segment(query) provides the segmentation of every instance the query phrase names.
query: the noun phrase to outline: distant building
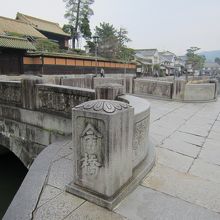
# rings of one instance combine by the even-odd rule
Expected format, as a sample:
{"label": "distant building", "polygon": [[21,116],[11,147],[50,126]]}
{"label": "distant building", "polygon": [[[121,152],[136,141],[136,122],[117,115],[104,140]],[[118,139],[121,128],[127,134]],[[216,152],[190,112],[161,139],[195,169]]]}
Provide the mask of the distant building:
{"label": "distant building", "polygon": [[155,65],[159,65],[159,57],[158,50],[156,49],[138,49],[136,50],[135,51],[135,59],[139,64],[139,68],[141,71],[141,73],[144,73],[149,75],[153,75]]}
{"label": "distant building", "polygon": [[163,69],[164,70],[166,75],[174,75],[176,68],[176,66],[175,66],[177,58],[175,54],[171,52],[167,51],[163,51],[165,52],[159,52],[160,61],[161,69]]}
{"label": "distant building", "polygon": [[64,48],[62,49],[68,48],[68,40],[70,39],[70,35],[64,32],[58,23],[53,23],[55,22],[48,21],[34,17],[28,15],[20,14],[22,13],[17,13],[16,20],[21,21],[30,25],[35,29],[41,33],[43,35],[47,37],[47,38],[56,42],[59,44],[60,48]]}
{"label": "distant building", "polygon": [[207,74],[212,75],[220,73],[220,65],[218,63],[212,62],[205,62],[203,70],[204,73]]}
{"label": "distant building", "polygon": [[35,50],[35,47],[26,39],[18,37],[14,37],[10,36],[0,35],[0,75],[21,74],[25,73],[24,72],[23,67],[23,58],[27,50]]}

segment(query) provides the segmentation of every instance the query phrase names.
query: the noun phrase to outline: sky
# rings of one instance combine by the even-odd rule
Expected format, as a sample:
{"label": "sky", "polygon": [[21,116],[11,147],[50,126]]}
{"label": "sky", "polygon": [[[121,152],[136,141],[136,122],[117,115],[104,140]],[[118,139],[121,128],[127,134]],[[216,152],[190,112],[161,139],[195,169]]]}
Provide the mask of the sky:
{"label": "sky", "polygon": [[[161,51],[166,50],[172,51],[178,55],[183,55],[188,48],[192,46],[197,46],[203,51],[216,50],[220,49],[220,30],[219,26],[220,16],[220,0],[135,0],[95,0],[93,6],[94,14],[91,18],[91,24],[92,30],[102,22],[109,22],[118,28],[122,27],[127,29],[129,37],[132,41],[128,46],[137,49],[156,48]],[[17,12],[19,12],[59,23],[61,26],[69,21],[64,19],[65,7],[65,3],[61,0],[0,0],[0,16],[15,18]]]}

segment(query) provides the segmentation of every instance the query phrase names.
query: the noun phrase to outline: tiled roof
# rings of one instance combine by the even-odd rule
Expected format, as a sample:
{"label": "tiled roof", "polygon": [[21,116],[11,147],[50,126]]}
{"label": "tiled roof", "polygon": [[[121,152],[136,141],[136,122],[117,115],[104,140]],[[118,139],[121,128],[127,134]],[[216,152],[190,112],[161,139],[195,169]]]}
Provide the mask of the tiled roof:
{"label": "tiled roof", "polygon": [[17,13],[16,19],[27,23],[31,25],[35,28],[40,31],[51,32],[49,33],[54,33],[65,36],[70,37],[70,35],[64,32],[61,27],[60,27],[58,23],[56,23],[48,21],[41,19],[26,15],[19,13]]}
{"label": "tiled roof", "polygon": [[11,19],[10,18],[0,17],[0,33],[1,35],[13,33],[14,35],[14,33],[18,34],[22,36],[31,36],[37,38],[46,38],[45,36],[35,29],[30,25],[23,22]]}
{"label": "tiled roof", "polygon": [[157,51],[157,49],[138,49],[134,51],[136,52],[134,53],[141,55],[145,57],[150,56],[154,56]]}
{"label": "tiled roof", "polygon": [[170,62],[174,62],[174,56],[172,55],[162,55],[160,54],[159,56],[161,61]]}
{"label": "tiled roof", "polygon": [[212,62],[208,62],[206,61],[204,65],[205,68],[220,68],[220,65],[218,63]]}
{"label": "tiled roof", "polygon": [[32,50],[36,50],[36,49],[27,39],[15,37],[0,35],[0,48],[11,48],[15,49]]}

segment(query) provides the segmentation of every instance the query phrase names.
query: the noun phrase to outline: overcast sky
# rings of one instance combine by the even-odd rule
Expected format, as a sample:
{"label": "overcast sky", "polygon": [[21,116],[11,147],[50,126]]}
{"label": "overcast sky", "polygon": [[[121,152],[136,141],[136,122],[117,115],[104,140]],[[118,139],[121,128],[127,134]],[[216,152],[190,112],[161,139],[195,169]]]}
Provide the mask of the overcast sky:
{"label": "overcast sky", "polygon": [[[95,0],[95,4],[93,5],[94,15],[91,19],[91,23],[92,29],[101,22],[108,22],[119,28],[122,27],[126,28],[132,41],[129,45],[134,48],[157,48],[160,50],[169,50],[181,55],[191,46],[199,46],[203,51],[220,49],[220,30],[219,26],[220,16],[220,0],[135,0]],[[17,12],[19,12],[60,23],[62,25],[67,22],[63,17],[65,10],[65,5],[62,0],[0,0],[0,16],[15,18]]]}

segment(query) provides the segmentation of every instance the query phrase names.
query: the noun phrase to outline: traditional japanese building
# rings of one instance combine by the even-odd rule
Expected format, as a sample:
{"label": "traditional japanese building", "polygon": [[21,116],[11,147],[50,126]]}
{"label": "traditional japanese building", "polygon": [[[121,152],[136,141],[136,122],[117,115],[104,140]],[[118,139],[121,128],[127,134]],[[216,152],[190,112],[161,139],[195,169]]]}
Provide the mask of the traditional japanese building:
{"label": "traditional japanese building", "polygon": [[19,21],[21,21],[30,25],[35,29],[45,36],[49,39],[54,41],[57,42],[62,49],[68,48],[68,40],[70,39],[70,35],[64,32],[57,22],[56,23],[48,21],[30,16],[19,13],[17,13],[16,19]]}
{"label": "traditional japanese building", "polygon": [[0,75],[7,75],[14,74],[12,75],[18,74],[22,74],[24,73],[23,66],[23,58],[27,50],[35,50],[35,48],[32,43],[31,43],[26,39],[18,37],[14,37],[10,36],[0,35]]}

